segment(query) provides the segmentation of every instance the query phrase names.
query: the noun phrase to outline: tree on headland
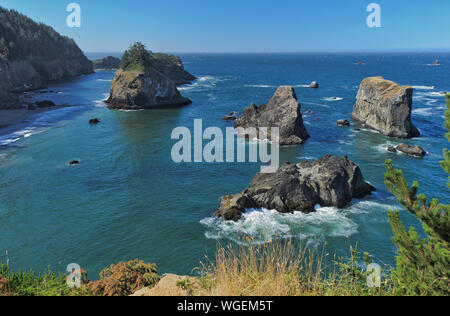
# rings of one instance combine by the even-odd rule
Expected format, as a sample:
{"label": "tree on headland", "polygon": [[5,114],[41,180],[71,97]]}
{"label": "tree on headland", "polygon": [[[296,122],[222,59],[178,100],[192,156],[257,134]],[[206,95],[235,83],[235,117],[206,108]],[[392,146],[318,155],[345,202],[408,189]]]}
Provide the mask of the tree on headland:
{"label": "tree on headland", "polygon": [[[397,265],[391,276],[397,295],[449,295],[450,252],[449,248],[450,234],[450,223],[448,214],[450,210],[450,204],[440,204],[438,200],[434,198],[430,203],[424,194],[418,194],[419,183],[415,181],[410,187],[401,170],[394,169],[392,161],[387,160],[387,171],[385,175],[385,183],[388,189],[397,197],[400,204],[409,212],[417,217],[422,224],[427,237],[426,239],[421,239],[413,227],[406,231],[398,210],[390,210],[388,216],[394,235],[393,240],[398,250]],[[450,94],[446,94],[447,106],[445,126],[448,131],[446,137],[450,143]],[[448,150],[444,148],[444,161],[440,162],[445,171],[450,175],[450,158]],[[450,176],[447,185],[450,190]]]}

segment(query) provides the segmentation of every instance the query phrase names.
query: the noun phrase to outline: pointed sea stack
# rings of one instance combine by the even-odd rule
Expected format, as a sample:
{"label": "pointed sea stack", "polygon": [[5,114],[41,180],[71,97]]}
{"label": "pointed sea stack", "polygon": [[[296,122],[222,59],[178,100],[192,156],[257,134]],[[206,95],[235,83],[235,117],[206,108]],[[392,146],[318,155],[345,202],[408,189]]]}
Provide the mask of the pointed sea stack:
{"label": "pointed sea stack", "polygon": [[[263,128],[280,127],[280,135],[279,144],[282,146],[300,145],[310,137],[303,123],[301,111],[301,107],[298,101],[294,88],[291,86],[280,86],[276,91],[274,95],[266,105],[257,106],[253,104],[244,109],[243,115],[235,121],[235,128],[241,127],[245,129],[250,127]],[[269,134],[267,137],[271,139]]]}

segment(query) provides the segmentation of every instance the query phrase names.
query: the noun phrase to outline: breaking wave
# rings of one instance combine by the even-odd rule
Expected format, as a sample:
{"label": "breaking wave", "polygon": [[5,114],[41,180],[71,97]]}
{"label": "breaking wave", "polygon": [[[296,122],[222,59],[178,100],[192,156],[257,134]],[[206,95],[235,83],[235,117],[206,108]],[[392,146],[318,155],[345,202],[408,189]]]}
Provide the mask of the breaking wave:
{"label": "breaking wave", "polygon": [[275,210],[261,209],[252,209],[247,211],[239,221],[235,222],[212,217],[204,218],[200,223],[207,228],[205,235],[207,239],[220,239],[225,238],[239,243],[242,236],[249,236],[255,239],[256,243],[275,237],[280,238],[292,238],[311,241],[311,240],[325,238],[348,238],[358,232],[358,225],[353,216],[360,214],[366,214],[381,209],[386,210],[391,206],[372,201],[359,201],[345,209],[341,210],[333,207],[317,207],[315,212],[308,214],[297,212],[286,214],[280,213]]}

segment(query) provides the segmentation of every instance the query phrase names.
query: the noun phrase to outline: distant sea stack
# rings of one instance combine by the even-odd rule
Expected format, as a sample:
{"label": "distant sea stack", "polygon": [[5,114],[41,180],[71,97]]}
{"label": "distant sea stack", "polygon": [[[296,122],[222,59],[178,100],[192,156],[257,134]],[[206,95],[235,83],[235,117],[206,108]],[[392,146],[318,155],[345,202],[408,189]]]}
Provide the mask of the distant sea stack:
{"label": "distant sea stack", "polygon": [[401,86],[382,77],[371,77],[363,80],[360,86],[357,96],[357,100],[352,115],[353,119],[362,123],[368,127],[378,131],[386,136],[400,138],[409,138],[421,136],[418,130],[413,124],[411,120],[413,93],[413,88],[409,86]]}
{"label": "distant sea stack", "polygon": [[101,59],[92,60],[94,68],[94,69],[99,70],[115,70],[120,68],[120,64],[121,60],[122,59],[111,56],[108,56]]}
{"label": "distant sea stack", "polygon": [[[276,91],[274,95],[265,106],[265,104],[258,107],[254,104],[244,109],[242,116],[235,121],[235,128],[241,127],[245,129],[251,127],[259,128],[266,127],[269,132],[271,127],[280,127],[280,137],[279,144],[283,146],[300,145],[310,137],[304,125],[301,110],[301,106],[298,101],[294,88],[291,86],[280,86]],[[267,135],[270,140],[270,135]]]}
{"label": "distant sea stack", "polygon": [[37,23],[14,10],[8,10],[0,7],[0,100],[1,98],[0,109],[22,107],[17,95],[23,92],[38,89],[48,82],[55,81],[65,78],[92,73],[93,69],[92,62],[88,60],[81,50],[72,39],[60,35],[52,28],[41,23]]}
{"label": "distant sea stack", "polygon": [[[167,55],[159,54],[154,54],[146,49],[141,43],[136,43],[125,52],[120,63],[120,68],[116,73],[114,78],[111,83],[111,90],[109,99],[106,102],[110,109],[135,110],[188,105],[192,102],[189,99],[182,97],[177,88],[177,84],[171,79],[160,71],[161,62],[167,65],[172,60],[180,60]],[[175,63],[169,67],[177,67]],[[164,62],[160,61],[164,58]]]}

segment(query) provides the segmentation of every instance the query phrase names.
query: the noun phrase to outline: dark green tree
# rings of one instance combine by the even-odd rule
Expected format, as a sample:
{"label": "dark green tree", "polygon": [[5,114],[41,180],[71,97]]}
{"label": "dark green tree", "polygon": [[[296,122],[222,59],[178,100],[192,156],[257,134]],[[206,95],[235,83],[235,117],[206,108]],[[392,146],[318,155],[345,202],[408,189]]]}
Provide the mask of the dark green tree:
{"label": "dark green tree", "polygon": [[[419,183],[415,181],[410,187],[401,170],[397,170],[392,166],[392,161],[387,160],[387,171],[385,175],[385,183],[388,189],[397,197],[400,204],[409,212],[416,216],[422,224],[428,238],[422,240],[412,226],[407,232],[403,224],[398,210],[388,212],[388,217],[394,234],[393,241],[398,249],[397,266],[391,275],[397,295],[449,295],[450,252],[449,248],[450,232],[450,223],[448,214],[450,209],[450,204],[440,204],[436,198],[429,202],[424,194],[418,194]],[[446,95],[447,105],[445,128],[449,131],[446,136],[450,143],[450,94]],[[450,160],[449,153],[445,148],[444,153],[444,160],[441,164],[445,171],[450,174]],[[446,184],[450,188],[450,182]]]}
{"label": "dark green tree", "polygon": [[136,42],[125,51],[122,57],[120,68],[126,70],[143,70],[151,65],[152,61],[152,52],[146,49],[145,45],[139,42]]}

